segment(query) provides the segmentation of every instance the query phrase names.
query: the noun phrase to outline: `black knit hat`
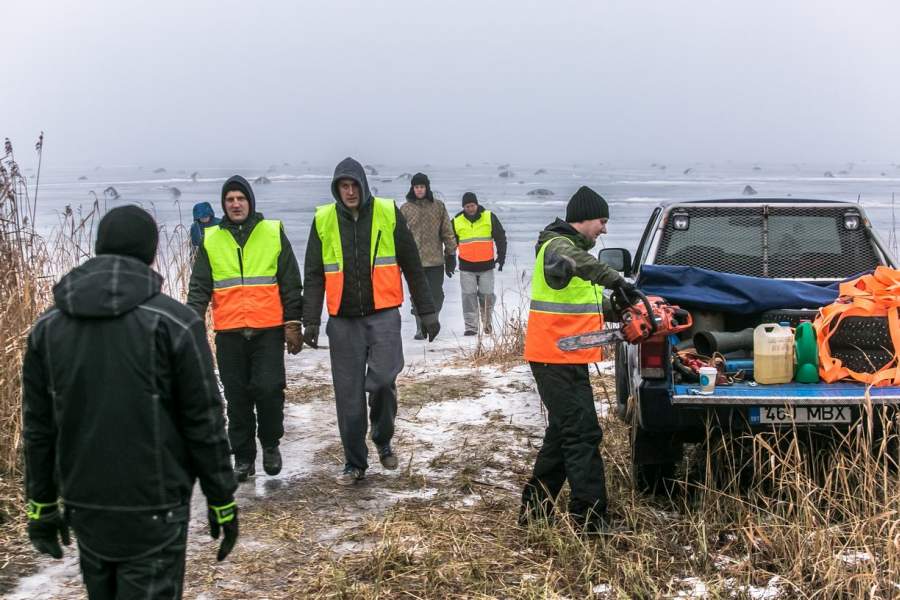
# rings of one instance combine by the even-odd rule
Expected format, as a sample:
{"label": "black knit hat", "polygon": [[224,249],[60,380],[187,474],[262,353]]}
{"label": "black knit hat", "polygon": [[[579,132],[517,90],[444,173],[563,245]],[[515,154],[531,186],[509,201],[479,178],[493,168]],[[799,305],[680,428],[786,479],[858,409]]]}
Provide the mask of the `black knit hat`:
{"label": "black knit hat", "polygon": [[589,187],[581,186],[571,198],[568,203],[566,211],[566,222],[573,223],[602,218],[609,218],[609,211],[607,203],[604,198]]}
{"label": "black knit hat", "polygon": [[478,200],[476,194],[472,192],[465,192],[462,197],[462,207],[469,203],[473,203],[478,204]]}
{"label": "black knit hat", "polygon": [[113,208],[99,221],[95,251],[97,255],[107,254],[124,255],[136,258],[149,265],[153,263],[156,255],[158,243],[158,230],[156,222],[148,212],[134,204]]}

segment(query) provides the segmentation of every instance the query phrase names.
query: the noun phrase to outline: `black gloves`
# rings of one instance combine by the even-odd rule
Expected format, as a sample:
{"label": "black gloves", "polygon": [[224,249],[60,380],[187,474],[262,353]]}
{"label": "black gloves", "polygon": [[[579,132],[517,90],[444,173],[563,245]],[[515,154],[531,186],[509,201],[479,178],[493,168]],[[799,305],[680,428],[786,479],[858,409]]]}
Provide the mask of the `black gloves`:
{"label": "black gloves", "polygon": [[634,284],[623,278],[622,278],[613,286],[613,289],[617,289],[623,294],[627,297],[633,297],[634,293],[637,288]]}
{"label": "black gloves", "polygon": [[426,335],[429,342],[432,342],[438,334],[440,330],[440,325],[436,312],[424,315],[420,315],[421,322],[423,331]]}
{"label": "black gloves", "polygon": [[47,554],[59,560],[63,555],[60,541],[67,546],[71,543],[68,526],[60,513],[57,503],[38,503],[32,500],[28,502],[26,510],[28,518],[27,533],[34,548],[43,554]]}
{"label": "black gloves", "polygon": [[448,278],[452,278],[452,276],[455,272],[457,267],[457,260],[455,254],[445,254],[445,272]]}
{"label": "black gloves", "polygon": [[224,535],[218,551],[217,558],[218,561],[223,561],[232,550],[238,537],[238,508],[235,502],[233,501],[229,503],[219,506],[210,505],[208,508],[208,517],[210,529],[210,534],[213,539],[218,539],[221,531]]}
{"label": "black gloves", "polygon": [[312,348],[318,348],[319,325],[308,325],[304,327],[303,336],[303,340],[306,344]]}
{"label": "black gloves", "polygon": [[284,323],[284,331],[287,350],[289,354],[296,355],[302,350],[302,342],[301,323],[298,321],[289,321]]}
{"label": "black gloves", "polygon": [[502,272],[504,264],[505,264],[505,259],[503,260],[499,260],[497,263],[497,265],[498,271]]}

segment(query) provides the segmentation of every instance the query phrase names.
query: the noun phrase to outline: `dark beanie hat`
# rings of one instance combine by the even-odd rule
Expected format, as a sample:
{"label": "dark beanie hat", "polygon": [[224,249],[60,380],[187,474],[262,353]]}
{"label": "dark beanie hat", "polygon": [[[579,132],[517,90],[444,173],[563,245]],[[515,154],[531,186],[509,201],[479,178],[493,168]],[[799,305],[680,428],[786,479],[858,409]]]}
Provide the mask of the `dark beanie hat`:
{"label": "dark beanie hat", "polygon": [[582,185],[571,198],[568,203],[566,211],[566,222],[572,223],[601,218],[609,218],[609,211],[607,203],[604,198],[588,187]]}
{"label": "dark beanie hat", "polygon": [[476,194],[472,192],[465,192],[462,197],[462,207],[469,203],[473,203],[478,204],[478,200]]}
{"label": "dark beanie hat", "polygon": [[412,176],[411,181],[411,186],[420,185],[424,185],[430,188],[430,182],[428,177],[423,173],[419,172]]}
{"label": "dark beanie hat", "polygon": [[124,255],[139,259],[148,265],[152,264],[156,255],[158,243],[158,230],[156,222],[148,212],[135,205],[128,205],[111,209],[99,222],[95,247],[96,255],[109,254]]}

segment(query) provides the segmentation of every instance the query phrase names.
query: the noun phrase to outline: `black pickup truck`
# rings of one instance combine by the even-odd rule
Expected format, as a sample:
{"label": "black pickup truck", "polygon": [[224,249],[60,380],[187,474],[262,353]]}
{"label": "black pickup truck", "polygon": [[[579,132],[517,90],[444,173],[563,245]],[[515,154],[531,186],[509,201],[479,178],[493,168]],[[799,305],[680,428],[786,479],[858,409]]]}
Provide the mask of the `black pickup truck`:
{"label": "black pickup truck", "polygon": [[[601,249],[600,259],[641,284],[641,271],[648,265],[679,265],[732,274],[822,284],[837,282],[882,265],[894,267],[894,260],[876,234],[860,206],[842,202],[788,199],[729,199],[662,203],[651,214],[634,257],[624,248]],[[644,490],[656,490],[664,478],[671,477],[682,458],[684,444],[703,441],[710,421],[724,430],[747,432],[780,427],[834,428],[857,421],[867,393],[866,385],[854,383],[757,385],[749,382],[717,387],[713,395],[698,395],[695,383],[683,381],[672,365],[673,347],[679,340],[671,338],[637,345],[620,344],[615,351],[617,414],[632,425],[632,459],[635,485]],[[700,323],[716,322],[727,331],[736,331],[761,324],[764,314],[709,314],[679,302],[694,315],[695,327],[680,336],[687,341]],[[900,405],[900,387],[878,387],[867,391],[874,404]]]}

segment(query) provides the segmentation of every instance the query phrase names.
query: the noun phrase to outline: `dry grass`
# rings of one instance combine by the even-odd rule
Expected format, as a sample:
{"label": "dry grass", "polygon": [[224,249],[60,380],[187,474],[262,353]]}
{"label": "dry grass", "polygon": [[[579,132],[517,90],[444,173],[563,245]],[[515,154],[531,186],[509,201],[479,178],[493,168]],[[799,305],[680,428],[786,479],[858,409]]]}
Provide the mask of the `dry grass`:
{"label": "dry grass", "polygon": [[[515,525],[518,486],[504,486],[502,477],[479,486],[453,487],[431,500],[408,500],[351,532],[347,538],[361,543],[355,551],[340,554],[304,551],[303,534],[287,539],[287,554],[297,557],[274,597],[369,598],[657,598],[697,592],[700,581],[708,598],[759,598],[766,587],[784,598],[889,598],[898,596],[898,493],[896,474],[889,474],[881,457],[848,440],[812,462],[803,458],[789,431],[778,442],[759,441],[753,457],[767,464],[741,490],[684,480],[680,493],[670,498],[653,498],[634,493],[630,482],[627,426],[604,418],[606,456],[614,529],[607,535],[588,540],[576,534],[566,522],[523,529]],[[491,451],[443,467],[460,470],[454,484],[467,475],[464,470],[497,467],[513,472],[513,482],[522,484],[533,454],[511,454],[500,464],[490,464]],[[460,506],[459,498],[477,497],[470,506]],[[711,450],[709,460],[724,460]]]}

